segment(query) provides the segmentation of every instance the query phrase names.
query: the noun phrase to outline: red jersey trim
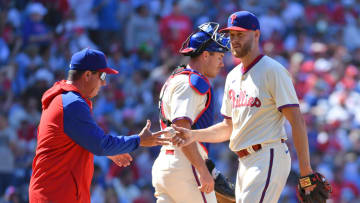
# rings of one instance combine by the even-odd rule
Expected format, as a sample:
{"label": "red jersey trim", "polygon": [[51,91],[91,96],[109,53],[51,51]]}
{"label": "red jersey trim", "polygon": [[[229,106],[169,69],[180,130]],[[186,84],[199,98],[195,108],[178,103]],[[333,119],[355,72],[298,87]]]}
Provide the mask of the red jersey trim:
{"label": "red jersey trim", "polygon": [[256,57],[253,61],[254,62],[252,62],[246,67],[242,67],[241,70],[242,74],[244,74],[248,72],[260,59],[265,55],[261,54],[260,55]]}

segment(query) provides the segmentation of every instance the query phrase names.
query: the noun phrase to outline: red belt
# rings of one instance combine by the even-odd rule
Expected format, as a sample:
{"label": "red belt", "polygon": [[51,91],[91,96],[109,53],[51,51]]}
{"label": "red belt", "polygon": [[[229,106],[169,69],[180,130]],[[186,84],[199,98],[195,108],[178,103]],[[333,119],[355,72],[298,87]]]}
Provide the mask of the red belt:
{"label": "red belt", "polygon": [[[240,158],[242,158],[250,154],[252,152],[249,152],[246,148],[244,149],[243,149],[239,151],[235,152],[239,157]],[[255,152],[260,150],[261,148],[262,150],[262,145],[260,144],[254,144],[256,145],[252,145],[251,147]],[[283,143],[286,141],[283,139],[281,139],[281,143]]]}
{"label": "red belt", "polygon": [[174,155],[174,152],[176,151],[172,150],[166,150],[165,153],[167,155]]}

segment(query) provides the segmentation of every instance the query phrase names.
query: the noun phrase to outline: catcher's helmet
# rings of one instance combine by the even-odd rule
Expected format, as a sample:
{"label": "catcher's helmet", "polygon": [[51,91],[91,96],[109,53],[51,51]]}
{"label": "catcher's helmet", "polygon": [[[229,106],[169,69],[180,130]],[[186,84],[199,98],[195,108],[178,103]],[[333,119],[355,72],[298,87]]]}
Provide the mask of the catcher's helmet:
{"label": "catcher's helmet", "polygon": [[197,28],[200,29],[196,32],[191,34],[183,44],[181,50],[180,48],[180,53],[187,56],[193,56],[200,55],[203,51],[216,52],[221,52],[223,53],[229,51],[229,38],[225,37],[224,36],[224,35],[217,32],[219,25],[218,23],[210,22],[202,24]]}

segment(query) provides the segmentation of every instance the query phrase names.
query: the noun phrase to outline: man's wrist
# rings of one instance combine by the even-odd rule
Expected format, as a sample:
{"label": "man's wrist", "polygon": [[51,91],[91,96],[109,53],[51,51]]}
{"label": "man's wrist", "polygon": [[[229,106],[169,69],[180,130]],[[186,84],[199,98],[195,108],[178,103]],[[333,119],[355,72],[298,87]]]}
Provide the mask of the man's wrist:
{"label": "man's wrist", "polygon": [[199,130],[190,130],[190,137],[193,141],[194,142],[199,142],[200,140],[200,135],[202,134],[197,131]]}
{"label": "man's wrist", "polygon": [[313,172],[313,171],[311,167],[303,169],[300,169],[300,175],[301,177],[306,176],[314,173]]}
{"label": "man's wrist", "polygon": [[206,164],[203,164],[199,165],[197,169],[199,173],[203,174],[204,173],[209,172],[208,168],[207,168]]}

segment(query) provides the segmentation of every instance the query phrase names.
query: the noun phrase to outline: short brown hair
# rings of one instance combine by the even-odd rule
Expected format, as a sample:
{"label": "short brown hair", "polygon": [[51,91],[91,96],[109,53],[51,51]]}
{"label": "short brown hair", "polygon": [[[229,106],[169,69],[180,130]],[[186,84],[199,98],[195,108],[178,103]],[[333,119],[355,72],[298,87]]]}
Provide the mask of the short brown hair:
{"label": "short brown hair", "polygon": [[68,73],[67,80],[71,81],[75,81],[79,80],[82,75],[87,71],[85,70],[69,70]]}
{"label": "short brown hair", "polygon": [[[68,74],[67,80],[71,81],[75,81],[79,80],[82,75],[87,71],[90,71],[88,70],[70,70],[69,69]],[[91,71],[92,74],[96,74],[98,72],[96,71]]]}

